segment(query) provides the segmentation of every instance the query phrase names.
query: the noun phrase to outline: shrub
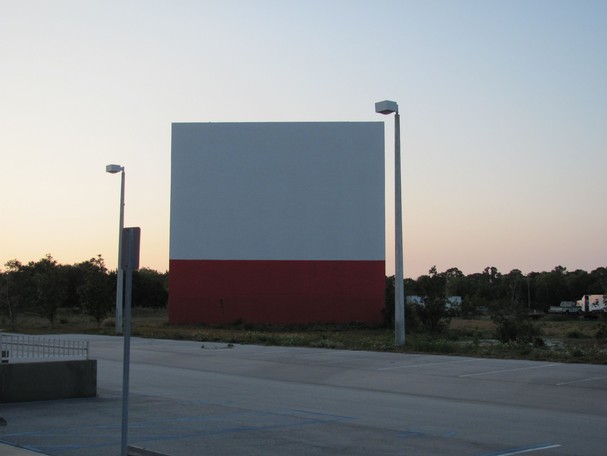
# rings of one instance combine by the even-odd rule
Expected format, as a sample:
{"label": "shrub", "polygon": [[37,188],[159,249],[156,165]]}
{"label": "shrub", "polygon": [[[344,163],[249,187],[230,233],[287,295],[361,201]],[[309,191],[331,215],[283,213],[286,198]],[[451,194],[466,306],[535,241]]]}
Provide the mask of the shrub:
{"label": "shrub", "polygon": [[496,325],[496,338],[503,343],[515,342],[530,343],[535,343],[535,341],[540,335],[540,330],[532,321],[527,318],[527,311],[520,301],[515,299],[506,299],[498,302],[493,306],[491,318]]}
{"label": "shrub", "polygon": [[116,323],[115,318],[113,317],[109,317],[102,320],[100,327],[103,328],[111,328],[115,327]]}
{"label": "shrub", "polygon": [[588,336],[584,334],[584,333],[577,329],[575,329],[568,331],[566,334],[567,337],[573,339],[583,339],[588,337]]}
{"label": "shrub", "polygon": [[599,324],[597,332],[595,335],[596,338],[601,339],[607,339],[607,316],[603,315]]}

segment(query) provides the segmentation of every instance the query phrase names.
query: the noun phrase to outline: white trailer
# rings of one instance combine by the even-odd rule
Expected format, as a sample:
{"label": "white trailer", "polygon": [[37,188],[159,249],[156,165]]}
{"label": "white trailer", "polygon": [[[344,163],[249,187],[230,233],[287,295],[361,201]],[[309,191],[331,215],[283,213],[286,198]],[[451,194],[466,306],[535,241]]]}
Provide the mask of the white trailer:
{"label": "white trailer", "polygon": [[606,299],[606,295],[583,295],[581,299],[577,301],[577,305],[581,308],[583,312],[603,312],[607,311],[605,303]]}

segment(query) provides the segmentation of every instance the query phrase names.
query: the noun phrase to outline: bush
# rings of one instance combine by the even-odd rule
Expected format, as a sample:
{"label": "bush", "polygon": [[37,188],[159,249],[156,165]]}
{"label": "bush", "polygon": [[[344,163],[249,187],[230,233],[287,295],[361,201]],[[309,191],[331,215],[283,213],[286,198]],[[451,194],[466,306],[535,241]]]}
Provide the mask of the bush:
{"label": "bush", "polygon": [[[390,328],[394,328],[395,314],[395,295],[394,276],[386,277],[385,288],[385,302],[382,311],[385,327]],[[406,333],[415,332],[419,330],[421,324],[416,309],[417,306],[413,304],[407,304],[405,301],[405,329]]]}
{"label": "bush", "polygon": [[496,338],[504,343],[513,342],[518,342],[529,343],[533,342],[536,337],[540,335],[540,332],[536,326],[528,320],[521,320],[514,317],[509,318],[502,318],[494,320],[496,324]]}
{"label": "bush", "polygon": [[607,316],[602,314],[601,319],[601,320],[599,324],[597,332],[594,336],[598,339],[607,339]]}
{"label": "bush", "polygon": [[116,321],[114,317],[108,317],[103,320],[100,325],[101,328],[114,328],[116,324]]}
{"label": "bush", "polygon": [[577,329],[573,329],[573,330],[568,331],[566,335],[568,338],[575,339],[584,339],[588,337],[588,336],[584,334],[584,333]]}
{"label": "bush", "polygon": [[540,331],[536,325],[527,317],[527,312],[524,306],[518,300],[512,299],[498,301],[493,307],[491,318],[496,325],[496,337],[500,342],[505,343],[515,342],[518,343],[535,343],[536,339],[540,337]]}

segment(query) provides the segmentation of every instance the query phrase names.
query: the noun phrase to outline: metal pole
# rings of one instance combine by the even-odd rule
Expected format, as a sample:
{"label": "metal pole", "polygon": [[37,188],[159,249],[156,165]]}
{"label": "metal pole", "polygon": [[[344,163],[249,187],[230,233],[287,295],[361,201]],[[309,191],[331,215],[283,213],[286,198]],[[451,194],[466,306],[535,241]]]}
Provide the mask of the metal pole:
{"label": "metal pole", "polygon": [[403,254],[403,229],[402,212],[401,171],[400,142],[400,117],[398,111],[395,114],[395,341],[397,346],[403,346],[405,343],[405,324],[404,301],[404,277]]}
{"label": "metal pole", "polygon": [[115,331],[116,335],[121,335],[123,330],[123,304],[124,294],[123,290],[124,286],[124,273],[121,260],[122,256],[122,234],[124,226],[124,210],[125,202],[124,204],[125,192],[125,174],[124,167],[122,167],[121,178],[120,209],[118,252],[117,284],[116,297],[116,314]]}
{"label": "metal pole", "polygon": [[[127,456],[128,447],[128,413],[129,391],[130,350],[131,320],[131,305],[132,283],[132,268],[127,267],[126,273],[125,308],[124,340],[123,363],[123,386],[122,409],[122,427],[121,450],[121,456]],[[121,261],[122,264],[122,256]]]}
{"label": "metal pole", "polygon": [[527,279],[528,297],[528,311],[531,312],[530,301],[530,279],[529,275],[527,275]]}

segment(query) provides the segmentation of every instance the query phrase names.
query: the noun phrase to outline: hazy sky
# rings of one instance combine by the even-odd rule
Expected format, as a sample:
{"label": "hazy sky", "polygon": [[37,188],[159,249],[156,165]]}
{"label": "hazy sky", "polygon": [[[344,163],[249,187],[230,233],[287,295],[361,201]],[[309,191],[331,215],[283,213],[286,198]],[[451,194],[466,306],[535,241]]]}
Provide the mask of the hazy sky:
{"label": "hazy sky", "polygon": [[102,253],[109,268],[116,268],[120,177],[105,173],[105,164],[116,163],[126,166],[126,226],[142,227],[141,264],[162,271],[168,269],[171,122],[324,121],[386,121],[387,157],[387,273],[393,273],[392,185],[393,117],[374,114],[374,102],[389,99],[399,102],[402,126],[405,276],[416,277],[435,265],[440,271],[455,266],[470,274],[494,265],[503,273],[519,267],[523,272],[549,270],[557,265],[590,270],[607,263],[607,1],[574,0],[443,0],[343,0],[90,1],[0,0],[0,265],[15,257],[25,263],[50,253],[61,263],[77,263]]}

